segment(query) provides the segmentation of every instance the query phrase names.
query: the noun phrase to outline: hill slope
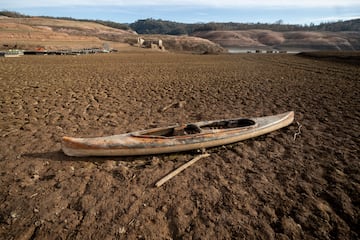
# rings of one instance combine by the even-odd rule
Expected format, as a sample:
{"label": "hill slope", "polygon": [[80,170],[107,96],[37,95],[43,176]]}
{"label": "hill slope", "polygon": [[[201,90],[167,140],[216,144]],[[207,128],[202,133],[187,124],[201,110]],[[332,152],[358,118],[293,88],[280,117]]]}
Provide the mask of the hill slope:
{"label": "hill slope", "polygon": [[146,19],[136,21],[129,26],[138,33],[147,34],[166,34],[177,35],[186,34],[207,39],[219,44],[224,47],[249,48],[281,49],[312,50],[360,50],[360,19],[356,19],[347,21],[341,21],[330,23],[324,23],[317,25],[293,25],[277,23],[270,24],[264,23],[236,23],[232,22],[226,23],[216,23],[218,22],[189,24],[153,19]]}
{"label": "hill slope", "polygon": [[102,40],[109,40],[110,36],[114,39],[119,39],[129,35],[134,35],[131,32],[112,28],[101,25],[100,24],[74,21],[39,18],[12,18],[2,17],[0,20],[0,28],[1,36],[0,43],[3,48],[7,46],[12,47],[17,46],[18,48],[33,49],[31,48],[41,47],[49,49],[74,48],[78,47],[82,48],[95,47],[100,47],[105,42]]}
{"label": "hill slope", "polygon": [[131,30],[123,30],[110,27],[98,23],[92,22],[36,17],[17,17],[15,18],[0,16],[0,49],[12,48],[29,49],[41,48],[50,49],[92,48],[95,47],[102,47],[105,42],[110,44],[115,49],[125,45],[129,47],[129,43],[136,43],[138,37],[157,40],[161,38],[166,49],[183,51],[204,52],[221,52],[225,50],[218,45],[208,40],[196,37],[184,36],[170,36],[160,35],[152,36],[146,35],[142,36]]}
{"label": "hill slope", "polygon": [[243,31],[203,31],[194,33],[194,36],[204,38],[219,44],[224,47],[249,48],[280,49],[315,50],[360,50],[360,32],[325,32],[303,31],[277,32],[269,30],[247,30]]}
{"label": "hill slope", "polygon": [[7,46],[14,47],[29,49],[36,47],[43,47],[49,49],[71,48],[78,47],[84,48],[93,47],[100,47],[106,41],[121,41],[124,37],[134,35],[134,32],[107,27],[97,23],[43,18],[32,17],[28,18],[16,18],[0,17],[0,43],[3,48]]}
{"label": "hill slope", "polygon": [[[360,31],[335,31],[335,29],[357,29],[359,21],[355,20],[346,22],[315,26],[311,28],[334,29],[334,31],[314,31],[314,29],[289,25],[262,24],[263,27],[269,27],[279,30],[260,29],[247,29],[251,26],[258,28],[259,24],[251,25],[231,23],[225,24],[218,23],[198,24],[181,24],[167,21],[153,20],[143,20],[130,25],[139,28],[153,26],[154,29],[143,30],[149,33],[156,32],[158,28],[175,33],[183,33],[191,30],[191,36],[185,35],[178,36],[138,34],[131,30],[114,28],[92,21],[65,19],[57,19],[45,17],[28,17],[20,15],[14,17],[0,16],[0,50],[10,48],[33,49],[37,48],[56,49],[85,48],[102,47],[104,43],[109,43],[115,49],[126,46],[137,42],[137,38],[141,37],[147,40],[157,40],[162,39],[165,48],[169,50],[216,53],[225,51],[223,47],[228,48],[242,48],[247,49],[251,48],[268,49],[298,50],[302,51],[311,50],[360,50]],[[301,29],[289,31],[284,30],[290,27],[296,27]],[[226,27],[231,30],[217,30]],[[245,28],[245,30],[233,30],[237,28]],[[163,27],[165,23],[168,28]],[[195,28],[199,31],[194,32]]]}

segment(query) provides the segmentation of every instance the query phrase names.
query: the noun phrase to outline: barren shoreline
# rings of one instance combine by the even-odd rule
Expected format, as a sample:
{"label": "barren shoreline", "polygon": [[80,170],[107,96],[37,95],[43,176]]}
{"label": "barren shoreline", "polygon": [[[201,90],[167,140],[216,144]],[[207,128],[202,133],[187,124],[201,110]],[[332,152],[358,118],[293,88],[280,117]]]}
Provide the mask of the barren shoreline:
{"label": "barren shoreline", "polygon": [[[355,65],[340,61],[326,61],[292,55],[254,54],[192,55],[187,54],[139,52],[85,56],[33,56],[0,59],[0,135],[2,139],[0,143],[0,239],[237,239],[358,239],[360,176],[359,151],[360,115],[359,109],[360,69]],[[158,126],[166,126],[174,123],[237,117],[252,117],[276,114],[291,110],[296,111],[295,122],[288,127],[263,136],[226,146],[209,149],[210,157],[201,160],[160,187],[155,189],[154,184],[168,173],[200,153],[194,152],[137,157],[78,158],[65,156],[60,150],[60,138],[64,135],[87,137],[121,133]],[[178,101],[183,103],[165,111],[160,110]],[[294,135],[300,128],[301,132],[294,141]]]}

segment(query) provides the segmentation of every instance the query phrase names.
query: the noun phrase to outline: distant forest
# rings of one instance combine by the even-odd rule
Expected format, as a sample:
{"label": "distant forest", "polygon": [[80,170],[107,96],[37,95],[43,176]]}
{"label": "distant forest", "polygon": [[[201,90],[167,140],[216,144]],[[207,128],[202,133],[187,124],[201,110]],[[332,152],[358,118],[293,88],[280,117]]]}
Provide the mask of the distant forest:
{"label": "distant forest", "polygon": [[[263,29],[280,32],[293,31],[329,31],[333,32],[346,31],[360,31],[360,19],[323,23],[316,25],[315,24],[305,25],[283,24],[282,19],[274,23],[237,23],[233,22],[221,23],[216,22],[204,23],[198,23],[188,24],[151,18],[137,21],[131,24],[119,23],[111,21],[82,19],[77,19],[65,17],[56,18],[54,17],[42,16],[40,17],[68,20],[93,22],[114,28],[125,30],[133,30],[140,34],[156,34],[179,35],[190,35],[195,32],[202,31],[240,30]],[[16,18],[25,17],[32,17],[15,12],[9,11],[0,11],[0,16],[4,16]]]}
{"label": "distant forest", "polygon": [[131,29],[141,34],[159,34],[180,35],[187,34],[191,35],[193,32],[204,31],[238,30],[265,29],[279,32],[294,31],[330,31],[334,32],[345,31],[360,31],[360,19],[345,21],[341,21],[329,23],[322,23],[318,25],[313,24],[307,25],[297,25],[283,24],[282,19],[272,24],[266,23],[236,23],[232,22],[222,23],[213,22],[207,23],[200,23],[188,24],[169,21],[150,19],[139,20],[129,25]]}

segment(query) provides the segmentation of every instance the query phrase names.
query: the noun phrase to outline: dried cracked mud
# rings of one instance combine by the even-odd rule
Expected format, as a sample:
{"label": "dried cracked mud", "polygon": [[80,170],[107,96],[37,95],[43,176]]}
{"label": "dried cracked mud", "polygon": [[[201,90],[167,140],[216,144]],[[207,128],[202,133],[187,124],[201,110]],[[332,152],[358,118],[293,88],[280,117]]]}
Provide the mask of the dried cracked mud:
{"label": "dried cracked mud", "polygon": [[[303,58],[298,56],[279,54],[199,55],[164,53],[120,53],[115,54],[84,56],[40,56],[0,59],[0,239],[355,239],[359,239],[360,147],[360,70],[359,65]],[[159,188],[154,187],[154,183],[171,171],[198,155],[197,151],[164,155],[133,157],[67,157],[61,151],[60,138],[65,135],[83,137],[109,135],[171,124],[236,117],[254,117],[280,113],[294,109],[296,114],[294,123],[287,127],[263,136],[230,145],[209,149],[210,157],[202,159]],[[160,110],[171,105],[165,112]]]}

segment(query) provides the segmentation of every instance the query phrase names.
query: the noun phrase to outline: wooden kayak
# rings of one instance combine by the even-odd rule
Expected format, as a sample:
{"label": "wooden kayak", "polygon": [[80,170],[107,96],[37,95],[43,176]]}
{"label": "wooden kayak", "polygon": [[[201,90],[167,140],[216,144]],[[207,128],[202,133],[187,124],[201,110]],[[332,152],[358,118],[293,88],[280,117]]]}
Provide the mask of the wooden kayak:
{"label": "wooden kayak", "polygon": [[182,125],[176,125],[167,127],[157,128],[110,136],[89,138],[76,138],[64,136],[62,139],[62,149],[65,154],[71,156],[121,156],[142,155],[157,154],[192,150],[213,147],[233,143],[268,133],[289,125],[293,122],[295,112],[291,111],[282,114],[270,116],[254,118],[242,118],[199,122]]}

